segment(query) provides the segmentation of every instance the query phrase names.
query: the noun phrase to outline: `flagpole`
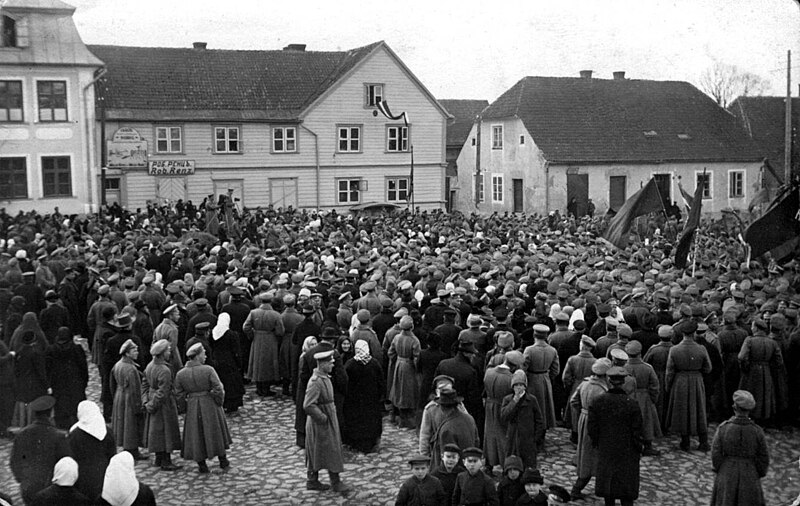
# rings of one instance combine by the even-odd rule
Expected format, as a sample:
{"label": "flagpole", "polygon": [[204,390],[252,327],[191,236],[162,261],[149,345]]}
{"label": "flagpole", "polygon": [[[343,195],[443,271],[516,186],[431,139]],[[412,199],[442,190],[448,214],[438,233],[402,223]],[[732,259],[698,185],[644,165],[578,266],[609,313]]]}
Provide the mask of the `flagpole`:
{"label": "flagpole", "polygon": [[693,254],[692,277],[694,278],[695,277],[697,257],[697,250],[699,239],[700,234],[699,232],[699,228],[698,226],[698,230],[695,232]]}
{"label": "flagpole", "polygon": [[416,212],[415,203],[414,174],[414,150],[413,143],[410,147],[411,162],[410,169],[410,182],[409,182],[411,194],[411,211],[413,215]]}

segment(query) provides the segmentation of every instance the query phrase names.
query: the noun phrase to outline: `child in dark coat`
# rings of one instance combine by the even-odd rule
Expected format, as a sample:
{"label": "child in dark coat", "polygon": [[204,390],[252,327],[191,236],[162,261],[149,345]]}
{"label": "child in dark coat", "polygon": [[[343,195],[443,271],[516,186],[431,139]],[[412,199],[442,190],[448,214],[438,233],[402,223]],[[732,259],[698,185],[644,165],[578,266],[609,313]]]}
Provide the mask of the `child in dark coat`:
{"label": "child in dark coat", "polygon": [[525,492],[525,488],[520,478],[523,471],[522,461],[519,456],[511,455],[504,460],[503,475],[498,486],[498,493],[500,502],[500,506],[512,506],[516,505],[517,501]]}
{"label": "child in dark coat", "polygon": [[436,478],[429,475],[430,457],[422,455],[416,455],[409,459],[408,462],[411,468],[412,474],[401,486],[394,506],[440,506],[445,504],[445,492],[440,481]]}

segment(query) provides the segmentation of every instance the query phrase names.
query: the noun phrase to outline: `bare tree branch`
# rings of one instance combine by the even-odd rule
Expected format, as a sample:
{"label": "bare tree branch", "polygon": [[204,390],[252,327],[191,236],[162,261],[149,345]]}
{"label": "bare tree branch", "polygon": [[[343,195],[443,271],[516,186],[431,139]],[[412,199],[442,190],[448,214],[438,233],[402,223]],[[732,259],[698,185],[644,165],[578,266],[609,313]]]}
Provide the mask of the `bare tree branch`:
{"label": "bare tree branch", "polygon": [[716,62],[701,74],[699,82],[701,89],[715,100],[721,107],[726,107],[739,96],[749,96],[760,95],[770,88],[770,82],[752,73],[740,70],[737,66],[720,62]]}

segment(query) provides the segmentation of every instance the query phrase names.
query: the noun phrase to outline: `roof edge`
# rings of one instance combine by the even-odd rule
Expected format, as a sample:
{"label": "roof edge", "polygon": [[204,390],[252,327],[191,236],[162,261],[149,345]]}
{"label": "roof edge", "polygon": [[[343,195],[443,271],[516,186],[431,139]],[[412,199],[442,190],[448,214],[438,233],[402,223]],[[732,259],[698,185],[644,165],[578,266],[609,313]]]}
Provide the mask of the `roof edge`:
{"label": "roof edge", "polygon": [[693,158],[681,159],[642,159],[620,160],[582,160],[578,159],[570,160],[557,160],[559,159],[549,160],[546,155],[545,158],[550,165],[569,165],[582,164],[605,165],[650,164],[685,163],[710,163],[743,162],[754,162],[761,163],[764,157],[754,158],[736,157],[723,159],[715,158],[697,159]]}
{"label": "roof edge", "polygon": [[303,123],[296,112],[288,111],[281,115],[262,110],[187,110],[141,109],[113,109],[105,110],[105,117],[107,121],[170,122],[184,121],[195,122],[224,122],[228,121],[247,122],[293,123]]}

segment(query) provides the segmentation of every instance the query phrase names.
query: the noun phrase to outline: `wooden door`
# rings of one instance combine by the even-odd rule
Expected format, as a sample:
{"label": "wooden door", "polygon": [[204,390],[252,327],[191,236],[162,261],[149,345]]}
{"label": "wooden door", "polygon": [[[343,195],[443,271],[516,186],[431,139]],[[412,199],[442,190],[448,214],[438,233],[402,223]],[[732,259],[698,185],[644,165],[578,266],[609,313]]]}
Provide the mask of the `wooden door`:
{"label": "wooden door", "polygon": [[576,200],[576,208],[575,213],[576,217],[581,217],[585,215],[587,210],[588,196],[588,174],[567,174],[567,200],[568,206],[574,197]]}
{"label": "wooden door", "polygon": [[513,187],[513,212],[518,213],[524,212],[523,191],[523,179],[512,179]]}
{"label": "wooden door", "polygon": [[297,182],[297,178],[270,178],[270,203],[276,208],[287,208],[291,206],[295,209],[298,207]]}
{"label": "wooden door", "polygon": [[156,194],[159,204],[173,204],[180,199],[186,200],[187,186],[187,177],[158,177],[156,180]]}
{"label": "wooden door", "polygon": [[626,192],[627,176],[610,176],[609,181],[609,207],[616,213],[622,207],[627,197]]}

